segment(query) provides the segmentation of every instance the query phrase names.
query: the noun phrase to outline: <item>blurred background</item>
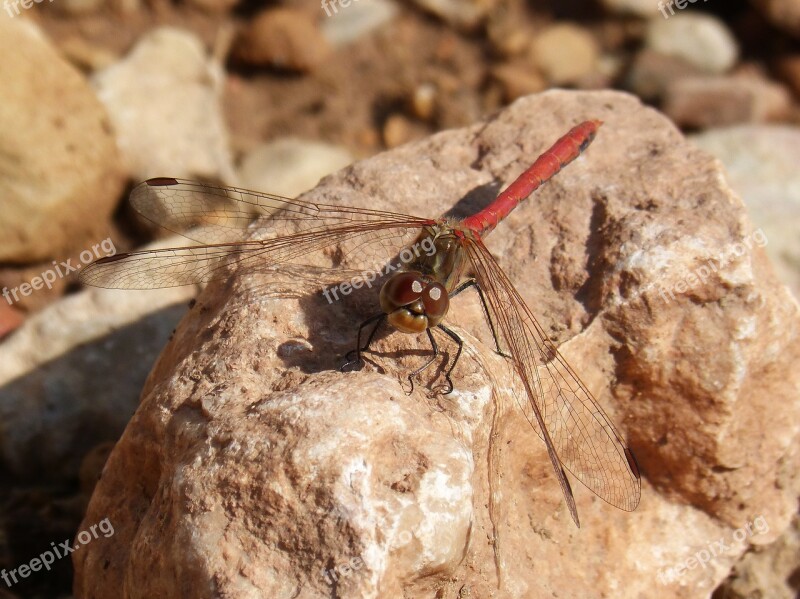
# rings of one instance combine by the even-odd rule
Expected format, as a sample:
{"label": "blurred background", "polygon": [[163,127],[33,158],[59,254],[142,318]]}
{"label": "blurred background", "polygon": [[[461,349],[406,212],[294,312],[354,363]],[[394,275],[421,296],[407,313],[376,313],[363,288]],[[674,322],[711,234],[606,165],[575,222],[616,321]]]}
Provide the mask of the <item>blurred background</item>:
{"label": "blurred background", "polygon": [[[133,183],[152,176],[174,176],[221,182],[293,197],[314,186],[320,178],[356,160],[445,129],[467,125],[523,96],[554,87],[625,90],[667,114],[675,124],[726,165],[731,186],[744,198],[754,222],[770,239],[766,251],[796,298],[800,292],[800,104],[800,0],[551,0],[292,0],[271,3],[225,0],[0,0],[0,317],[0,569],[15,569],[52,546],[75,536],[103,462],[135,410],[145,378],[196,289],[102,295],[82,291],[74,272],[95,258],[148,244],[161,235],[135,219],[125,201]],[[796,529],[763,561],[740,564],[713,597],[770,597],[775,572],[789,572],[788,586],[800,590],[800,543]],[[67,557],[11,586],[0,581],[0,597],[71,597],[72,565]]]}

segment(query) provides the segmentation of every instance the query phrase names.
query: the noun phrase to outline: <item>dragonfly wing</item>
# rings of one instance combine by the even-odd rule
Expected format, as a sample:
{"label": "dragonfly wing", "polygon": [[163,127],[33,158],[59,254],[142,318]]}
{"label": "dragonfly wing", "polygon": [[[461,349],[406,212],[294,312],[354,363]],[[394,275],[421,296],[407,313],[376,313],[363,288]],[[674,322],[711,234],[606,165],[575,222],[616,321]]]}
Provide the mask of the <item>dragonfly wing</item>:
{"label": "dragonfly wing", "polygon": [[633,455],[614,426],[578,376],[561,355],[491,254],[480,240],[467,240],[466,246],[477,282],[484,291],[492,318],[505,345],[509,348],[515,369],[521,379],[528,397],[533,418],[526,416],[544,441],[574,520],[578,523],[577,513],[569,484],[562,469],[562,464],[588,488],[608,503],[626,511],[633,511],[639,503],[641,490],[640,475]]}
{"label": "dragonfly wing", "polygon": [[[421,223],[412,217],[408,217],[404,227],[395,224],[367,222],[339,226],[318,231],[307,231],[266,240],[254,240],[228,244],[203,245],[138,251],[105,257],[87,266],[80,274],[81,281],[92,286],[123,289],[150,289],[195,284],[228,277],[234,272],[258,272],[270,274],[276,280],[262,289],[268,292],[287,286],[296,292],[356,276],[379,272],[381,267],[401,248],[408,244],[418,234]],[[388,251],[381,260],[379,249]]]}
{"label": "dragonfly wing", "polygon": [[399,225],[408,223],[410,216],[386,211],[309,202],[256,191],[173,178],[156,178],[140,183],[131,193],[130,202],[133,208],[146,219],[161,227],[203,244],[221,244],[257,238],[286,236],[297,232],[321,230],[368,222],[376,222]]}

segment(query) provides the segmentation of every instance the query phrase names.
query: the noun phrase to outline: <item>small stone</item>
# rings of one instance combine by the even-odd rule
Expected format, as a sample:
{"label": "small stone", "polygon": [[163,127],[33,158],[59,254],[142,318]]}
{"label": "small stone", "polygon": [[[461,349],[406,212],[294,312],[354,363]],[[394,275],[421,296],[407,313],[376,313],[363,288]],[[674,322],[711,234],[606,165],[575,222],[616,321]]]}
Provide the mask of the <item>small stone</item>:
{"label": "small stone", "polygon": [[209,13],[224,13],[229,11],[235,7],[238,4],[239,0],[187,0],[188,4]]}
{"label": "small stone", "polygon": [[596,67],[599,56],[599,48],[593,36],[585,29],[577,25],[566,23],[561,23],[548,28],[533,41],[531,52],[532,59],[546,79],[553,85],[568,85],[577,83],[583,78],[589,75]]}
{"label": "small stone", "polygon": [[383,131],[383,137],[384,143],[389,149],[403,144],[410,140],[412,136],[410,123],[407,118],[400,114],[394,114],[389,116],[384,124]]}
{"label": "small stone", "polygon": [[324,19],[321,26],[322,33],[331,46],[341,46],[352,42],[365,36],[372,31],[392,21],[398,13],[398,5],[392,0],[351,0],[352,4],[343,7],[341,0],[329,0],[321,6],[328,18]]}
{"label": "small stone", "polygon": [[247,153],[239,169],[239,175],[244,187],[293,198],[315,186],[321,178],[346,166],[354,160],[346,149],[316,141],[310,141],[293,138],[284,138],[261,145]]}
{"label": "small stone", "polygon": [[268,66],[300,72],[308,72],[320,66],[330,54],[330,45],[315,22],[302,10],[290,8],[275,8],[262,11],[248,23],[235,42],[233,48],[233,57],[244,63],[257,66]]}
{"label": "small stone", "polygon": [[701,75],[702,71],[696,66],[677,56],[665,55],[645,48],[638,52],[626,77],[624,86],[642,98],[649,101],[659,100],[664,94],[670,84],[677,80],[690,76]]}
{"label": "small stone", "polygon": [[709,74],[721,74],[730,70],[736,63],[739,53],[737,42],[725,23],[715,16],[699,13],[678,13],[666,19],[656,16],[650,21],[646,36],[646,47],[661,54],[679,57]]}
{"label": "small stone", "polygon": [[414,116],[422,120],[429,121],[434,115],[436,104],[436,100],[437,90],[434,84],[427,83],[416,86],[412,95],[411,105]]}
{"label": "small stone", "polygon": [[795,54],[782,57],[776,61],[776,70],[781,79],[791,88],[795,95],[800,96],[800,54]]}
{"label": "small stone", "polygon": [[665,94],[663,111],[680,126],[692,128],[704,128],[745,123],[762,122],[781,119],[788,114],[791,104],[791,96],[784,87],[761,77],[739,75],[726,77],[690,77],[677,80],[669,85]]}

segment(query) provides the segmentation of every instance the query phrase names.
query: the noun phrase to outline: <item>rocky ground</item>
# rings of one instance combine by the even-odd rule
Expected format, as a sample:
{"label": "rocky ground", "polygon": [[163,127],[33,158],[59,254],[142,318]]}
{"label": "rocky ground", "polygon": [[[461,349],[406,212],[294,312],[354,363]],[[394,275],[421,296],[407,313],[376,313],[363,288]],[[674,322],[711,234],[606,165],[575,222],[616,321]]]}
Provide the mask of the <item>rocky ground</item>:
{"label": "rocky ground", "polygon": [[[781,0],[663,4],[652,0],[525,2],[521,0],[329,0],[289,0],[268,5],[221,0],[52,0],[29,6],[9,2],[0,9],[0,280],[0,372],[0,571],[32,567],[16,584],[0,583],[0,597],[70,597],[94,597],[171,596],[195,582],[191,596],[341,596],[474,597],[603,596],[746,597],[793,597],[799,592],[797,378],[800,265],[800,185],[796,172],[800,134],[800,2]],[[357,318],[303,304],[258,302],[234,285],[211,288],[190,311],[196,287],[131,292],[80,288],[74,272],[98,257],[151,244],[181,244],[136,217],[124,200],[133,183],[155,175],[194,178],[295,196],[337,170],[314,194],[369,206],[435,217],[481,186],[505,183],[562,131],[586,117],[607,121],[584,161],[572,165],[526,209],[518,211],[490,245],[554,339],[568,349],[638,452],[644,473],[643,504],[634,514],[619,513],[575,489],[588,524],[579,532],[570,527],[537,443],[504,449],[502,522],[509,595],[497,590],[486,508],[495,498],[485,489],[491,379],[504,366],[481,343],[457,373],[460,412],[393,388],[400,371],[392,359],[382,365],[391,377],[361,372],[342,388],[334,369]],[[406,532],[359,565],[365,572],[333,585],[309,572],[319,563],[330,570],[376,542],[348,511],[342,488],[322,485],[306,500],[297,481],[314,478],[289,450],[320,455],[322,476],[334,479],[344,457],[375,462],[379,481],[412,485],[396,497],[366,478],[353,500],[377,513],[395,501],[391,530]],[[747,523],[759,532],[704,568],[674,568],[716,539],[731,539]],[[115,524],[73,555],[33,569],[33,558],[105,520]],[[669,296],[707,256],[720,256],[737,243],[747,250],[721,261],[713,280]],[[425,487],[425,472],[459,483],[457,518],[438,508],[451,487]],[[482,339],[480,308],[467,301],[454,325]],[[352,387],[385,392],[385,402],[346,397]],[[351,423],[354,433],[331,452],[322,442]],[[285,460],[263,469],[263,435]],[[316,333],[299,321],[280,322],[287,312],[316,314]],[[348,529],[314,515],[335,507]],[[529,97],[498,113],[516,100],[557,86],[577,91]],[[333,415],[318,399],[352,403]],[[534,436],[510,415],[507,430]],[[90,506],[89,501],[109,453],[112,457]],[[298,414],[289,427],[280,403]],[[635,97],[590,91],[612,88]],[[373,435],[365,449],[355,434]]]}

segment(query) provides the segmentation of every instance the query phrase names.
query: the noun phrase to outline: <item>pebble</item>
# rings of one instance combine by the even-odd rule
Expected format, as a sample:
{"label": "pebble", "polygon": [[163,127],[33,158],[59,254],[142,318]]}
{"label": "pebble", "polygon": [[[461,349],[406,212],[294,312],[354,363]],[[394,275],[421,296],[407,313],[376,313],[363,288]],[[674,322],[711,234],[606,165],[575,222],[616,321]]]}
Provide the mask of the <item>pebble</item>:
{"label": "pebble", "polygon": [[24,317],[23,313],[12,306],[8,305],[7,301],[0,297],[0,340],[20,326],[24,321]]}
{"label": "pebble", "polygon": [[317,141],[311,141],[292,138],[283,138],[259,146],[247,153],[240,166],[239,173],[242,185],[250,189],[259,190],[291,198],[296,197],[315,186],[321,178],[346,166],[353,162],[353,157],[346,149]]}
{"label": "pebble", "polygon": [[430,83],[424,83],[416,87],[412,94],[411,105],[414,116],[422,120],[427,121],[431,120],[435,114],[436,104],[437,89],[435,85]]}
{"label": "pebble", "polygon": [[383,127],[383,137],[384,143],[389,149],[403,144],[410,140],[412,136],[411,126],[407,118],[401,114],[392,114],[386,120]]}
{"label": "pebble", "polygon": [[322,22],[321,27],[322,34],[330,45],[336,47],[345,45],[363,37],[393,20],[398,13],[398,5],[392,0],[356,0],[345,8],[340,6],[336,0],[331,0],[327,7],[323,6],[323,13],[331,12]]}
{"label": "pebble", "polygon": [[646,35],[646,47],[661,54],[679,57],[708,74],[720,74],[728,72],[737,62],[739,51],[735,38],[724,22],[714,16],[706,14],[682,12],[665,19],[661,16],[654,17],[649,23]]}
{"label": "pebble", "polygon": [[794,35],[796,37],[800,37],[800,3],[795,0],[757,0],[751,3],[761,10],[769,21],[775,26]]}
{"label": "pebble", "polygon": [[671,83],[685,77],[700,75],[703,74],[698,67],[679,57],[666,55],[645,48],[637,54],[629,70],[624,82],[624,87],[644,99],[650,101],[658,100],[665,94],[668,87]]}
{"label": "pebble", "polygon": [[136,180],[159,176],[209,179],[236,183],[226,127],[220,106],[223,76],[220,66],[208,57],[201,41],[191,33],[173,28],[158,28],[146,34],[123,60],[95,74],[93,78],[97,93],[109,112],[119,145]]}
{"label": "pebble", "polygon": [[599,48],[593,36],[585,29],[577,25],[566,23],[562,23],[549,27],[537,36],[532,45],[531,56],[533,61],[549,83],[556,86],[575,84],[588,75],[596,68],[599,56]]}
{"label": "pebble", "polygon": [[750,75],[716,77],[709,76],[684,78],[671,83],[668,87],[664,99],[663,110],[674,122],[683,127],[700,129],[745,123],[762,122],[779,119],[787,116],[791,106],[791,98],[789,92],[782,86],[764,78]]}
{"label": "pebble", "polygon": [[302,10],[291,8],[272,8],[263,11],[254,17],[236,39],[233,48],[233,57],[241,62],[256,66],[266,66],[299,72],[308,72],[320,66],[330,55],[331,47],[315,21]]}

